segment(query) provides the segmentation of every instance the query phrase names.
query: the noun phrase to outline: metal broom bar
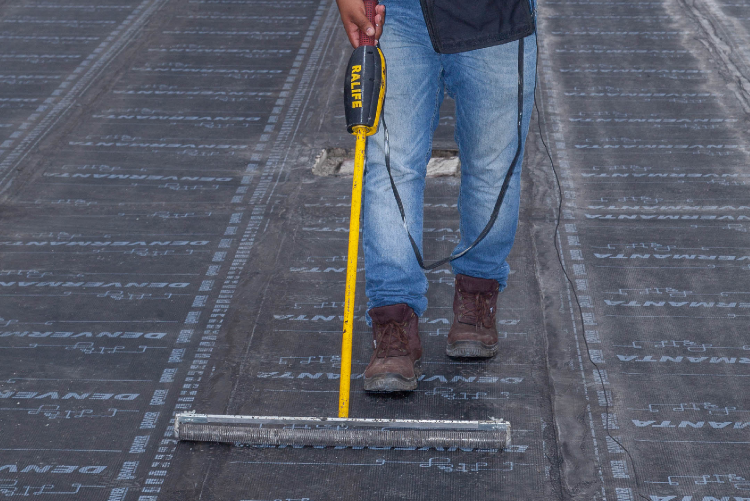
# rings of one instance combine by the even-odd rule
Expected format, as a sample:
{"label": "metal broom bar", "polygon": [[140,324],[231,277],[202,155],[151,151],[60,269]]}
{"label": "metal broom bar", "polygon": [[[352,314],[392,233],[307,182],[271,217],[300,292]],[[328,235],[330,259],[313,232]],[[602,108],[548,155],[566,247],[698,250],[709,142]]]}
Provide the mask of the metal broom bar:
{"label": "metal broom bar", "polygon": [[175,427],[178,436],[185,440],[273,445],[372,447],[452,447],[464,449],[493,449],[500,450],[510,446],[510,424],[502,419],[477,421],[329,418],[250,416],[226,416],[185,413],[180,415]]}

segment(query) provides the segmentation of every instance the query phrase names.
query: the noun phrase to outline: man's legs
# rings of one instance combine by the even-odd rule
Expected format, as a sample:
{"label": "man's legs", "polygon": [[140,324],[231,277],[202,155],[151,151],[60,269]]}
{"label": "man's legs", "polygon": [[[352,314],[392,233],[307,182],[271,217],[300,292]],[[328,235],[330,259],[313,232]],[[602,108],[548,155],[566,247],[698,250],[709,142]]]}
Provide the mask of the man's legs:
{"label": "man's legs", "polygon": [[[432,135],[438,123],[438,114],[443,95],[442,69],[439,56],[433,50],[418,0],[386,1],[387,19],[380,42],[387,64],[387,88],[383,114],[389,132],[390,162],[393,176],[403,203],[410,232],[421,249],[423,214],[423,200],[426,166],[431,155]],[[427,307],[427,281],[415,258],[396,203],[385,164],[384,129],[381,123],[379,131],[368,139],[364,194],[363,242],[365,262],[366,293],[369,300],[368,309],[400,303],[408,304],[419,317]]]}
{"label": "man's legs", "polygon": [[[418,317],[427,307],[426,293],[427,281],[415,257],[394,196],[385,163],[384,128],[382,124],[377,134],[369,138],[364,186],[363,237],[368,318],[372,324],[375,349],[364,375],[364,390],[382,392],[412,390],[416,388],[422,351],[418,333]],[[423,212],[423,200],[426,166],[431,155],[432,135],[438,123],[438,112],[443,96],[443,82],[439,56],[433,51],[418,0],[386,1],[388,19],[380,41],[387,67],[387,87],[383,115],[389,132],[390,164],[394,180],[398,188],[412,235],[421,247]]]}
{"label": "man's legs", "polygon": [[[518,75],[519,41],[484,49],[442,56],[447,90],[456,101],[456,140],[459,147],[462,169],[459,203],[461,240],[454,252],[459,252],[471,245],[488,223],[505,177],[515,157],[519,142],[517,121],[518,107]],[[533,34],[524,40],[524,73],[523,118],[521,130],[521,147],[513,174],[496,222],[486,237],[464,256],[451,263],[457,280],[454,301],[454,321],[448,336],[447,355],[461,357],[492,357],[498,352],[498,338],[495,322],[497,295],[506,287],[509,270],[506,259],[512,247],[518,222],[518,211],[520,199],[520,179],[524,145],[533,106],[535,81],[536,38]]]}
{"label": "man's legs", "polygon": [[[455,252],[463,250],[475,240],[488,222],[506,174],[516,153],[518,141],[517,128],[518,76],[518,41],[478,50],[442,56],[447,90],[456,102],[456,130],[455,137],[459,147],[462,169],[459,203],[461,240]],[[452,262],[454,273],[496,280],[500,283],[500,291],[506,286],[509,268],[505,261],[512,247],[518,220],[518,210],[520,198],[520,181],[523,150],[533,107],[535,81],[536,37],[532,35],[524,39],[524,101],[521,150],[517,164],[496,223],[486,238],[464,256]]]}

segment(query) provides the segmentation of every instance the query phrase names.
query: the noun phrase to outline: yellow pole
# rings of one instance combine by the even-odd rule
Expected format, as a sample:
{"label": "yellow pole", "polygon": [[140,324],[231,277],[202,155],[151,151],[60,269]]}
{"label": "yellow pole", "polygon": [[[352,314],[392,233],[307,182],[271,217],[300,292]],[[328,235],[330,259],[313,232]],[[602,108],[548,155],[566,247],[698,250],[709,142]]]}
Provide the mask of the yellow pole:
{"label": "yellow pole", "polygon": [[366,128],[361,126],[353,128],[356,135],[356,144],[351,204],[347,268],[346,277],[345,298],[341,362],[338,417],[347,418],[349,414],[353,321],[355,299],[356,279],[358,260],[359,228],[362,188],[365,158]]}

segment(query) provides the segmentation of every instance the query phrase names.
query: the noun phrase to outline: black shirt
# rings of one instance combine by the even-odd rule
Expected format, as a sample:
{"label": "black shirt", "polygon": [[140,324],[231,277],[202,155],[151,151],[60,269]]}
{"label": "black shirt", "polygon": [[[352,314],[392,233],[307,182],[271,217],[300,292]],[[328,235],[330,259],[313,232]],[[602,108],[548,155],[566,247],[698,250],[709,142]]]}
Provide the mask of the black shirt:
{"label": "black shirt", "polygon": [[425,20],[434,50],[439,53],[455,53],[488,47],[518,40],[535,32],[535,21],[529,0],[420,0]]}

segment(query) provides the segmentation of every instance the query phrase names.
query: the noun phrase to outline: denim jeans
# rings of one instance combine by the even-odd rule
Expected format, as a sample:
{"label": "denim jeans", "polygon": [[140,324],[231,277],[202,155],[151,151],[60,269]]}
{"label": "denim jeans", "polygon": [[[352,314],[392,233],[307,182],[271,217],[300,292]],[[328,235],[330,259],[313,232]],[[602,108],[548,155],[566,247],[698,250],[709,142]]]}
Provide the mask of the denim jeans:
{"label": "denim jeans", "polygon": [[[423,202],[427,164],[431,156],[432,140],[445,90],[456,102],[455,140],[459,148],[461,164],[461,184],[458,202],[460,217],[460,240],[454,252],[460,252],[473,242],[488,222],[506,174],[517,149],[518,42],[455,54],[438,54],[433,50],[418,0],[380,0],[386,7],[386,21],[380,42],[387,64],[387,88],[383,114],[389,131],[390,161],[393,176],[404,205],[409,230],[422,250]],[[385,164],[383,123],[378,132],[368,138],[363,205],[363,241],[368,308],[406,302],[420,316],[427,307],[427,280],[414,255],[393,194]],[[494,227],[482,242],[464,256],[452,262],[453,273],[498,280],[502,289],[506,286],[509,269],[506,259],[512,247],[517,226],[522,152]],[[522,128],[522,146],[525,141],[533,106],[536,69],[536,35],[524,39],[524,104]]]}

